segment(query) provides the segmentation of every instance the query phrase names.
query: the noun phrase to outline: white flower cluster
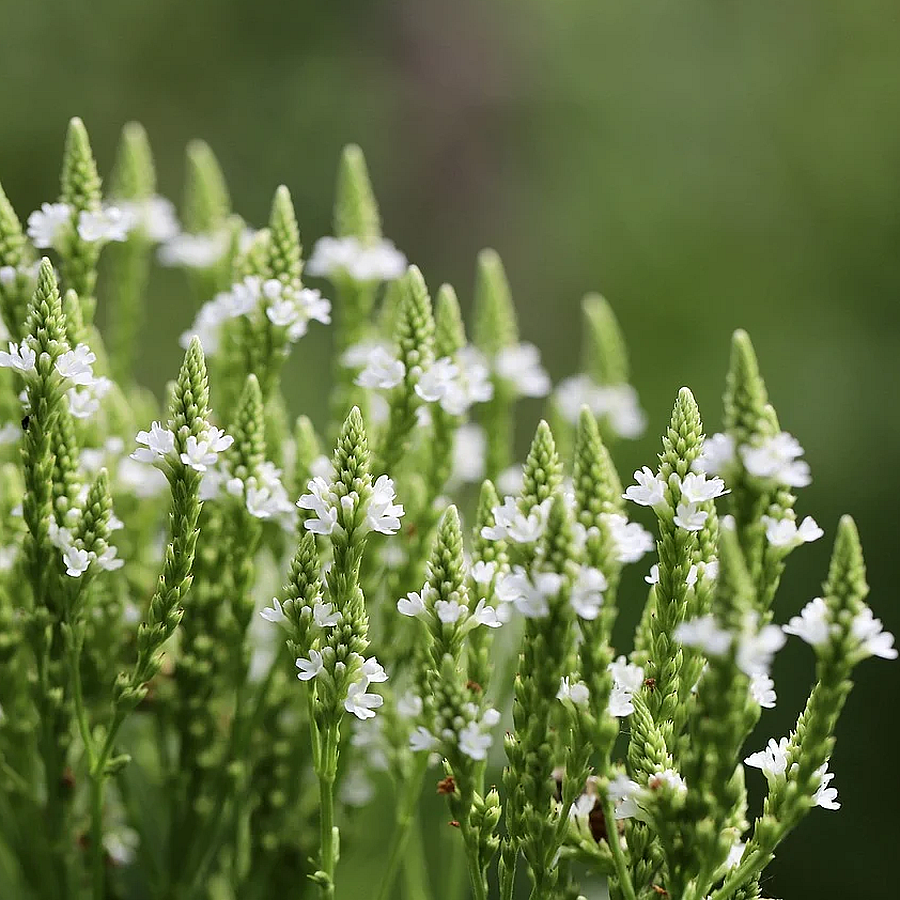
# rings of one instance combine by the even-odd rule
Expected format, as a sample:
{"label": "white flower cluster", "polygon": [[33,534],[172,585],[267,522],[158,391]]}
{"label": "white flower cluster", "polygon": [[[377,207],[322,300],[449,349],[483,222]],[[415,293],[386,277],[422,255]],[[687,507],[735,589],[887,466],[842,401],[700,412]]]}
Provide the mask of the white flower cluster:
{"label": "white flower cluster", "polygon": [[804,451],[797,439],[787,432],[780,432],[773,436],[755,439],[752,443],[737,447],[732,436],[724,433],[716,433],[705,440],[702,455],[695,461],[694,468],[698,471],[713,474],[727,474],[740,460],[746,472],[752,476],[772,481],[790,487],[804,487],[811,483],[810,467],[806,461],[801,459]]}
{"label": "white flower cluster", "polygon": [[[426,368],[415,371],[415,392],[425,403],[438,403],[449,415],[462,416],[475,404],[486,402],[493,397],[493,385],[490,380],[490,372],[482,353],[470,346],[458,351],[454,358],[442,357]],[[342,358],[342,363],[349,368],[362,368],[355,379],[355,384],[369,389],[390,390],[402,383],[407,375],[406,367],[387,344],[377,342],[364,342],[348,349]]]}
{"label": "white flower cluster", "polygon": [[767,625],[759,629],[756,615],[751,613],[747,617],[741,632],[737,636],[720,626],[713,615],[707,615],[681,623],[676,627],[674,636],[682,645],[699,649],[708,656],[722,657],[736,643],[736,665],[750,680],[750,694],[762,708],[774,708],[777,699],[770,673],[772,663],[775,655],[785,642],[783,630],[777,625]]}
{"label": "white flower cluster", "polygon": [[261,309],[265,312],[266,317],[275,327],[284,329],[287,340],[293,344],[306,334],[310,320],[326,324],[331,323],[331,304],[316,290],[307,288],[295,289],[276,279],[262,279],[256,276],[248,276],[201,307],[191,327],[181,335],[181,345],[187,347],[194,336],[198,337],[206,354],[217,352],[222,327],[227,321],[252,314]]}
{"label": "white flower cluster", "polygon": [[[66,397],[70,413],[75,417],[81,419],[89,418],[99,409],[100,401],[113,385],[109,378],[94,375],[93,366],[97,357],[86,344],[79,344],[73,349],[67,350],[58,356],[54,364],[55,373],[67,384],[72,386],[66,390]],[[37,372],[37,353],[26,340],[20,343],[9,342],[7,351],[0,351],[0,368],[11,368],[29,377]],[[11,440],[12,436],[7,429],[5,433],[7,440]]]}
{"label": "white flower cluster", "polygon": [[646,415],[640,405],[636,390],[629,384],[599,385],[586,373],[564,379],[557,385],[554,396],[558,408],[566,420],[573,424],[577,423],[582,407],[587,406],[596,417],[605,417],[614,432],[620,437],[628,439],[637,439],[645,432],[647,422]]}
{"label": "white flower cluster", "polygon": [[256,518],[265,520],[278,518],[287,529],[292,528],[296,515],[296,508],[281,480],[282,471],[269,461],[264,461],[254,473],[242,479],[235,476],[222,466],[205,471],[200,486],[200,499],[204,501],[216,500],[224,495],[243,499],[248,512]]}
{"label": "white flower cluster", "polygon": [[344,276],[358,282],[370,282],[391,281],[403,275],[407,267],[407,259],[389,240],[383,239],[376,242],[366,243],[355,237],[323,237],[316,242],[311,256],[306,265],[306,271],[312,276],[330,278]]}
{"label": "white flower cluster", "polygon": [[[369,719],[375,716],[375,710],[383,705],[384,700],[380,694],[368,693],[369,684],[382,683],[388,680],[388,675],[374,656],[364,660],[359,654],[351,654],[351,658],[360,663],[360,678],[349,685],[343,704],[345,709],[361,720]],[[301,657],[296,659],[296,665],[299,670],[297,678],[306,682],[313,680],[326,670],[322,653],[315,649],[311,649],[307,658]]]}
{"label": "white flower cluster", "polygon": [[[493,737],[489,731],[500,722],[501,715],[495,708],[487,708],[482,712],[475,703],[467,703],[464,709],[464,722],[453,728],[444,728],[439,736],[433,734],[423,726],[417,727],[410,738],[410,748],[416,752],[431,752],[439,749],[442,742],[456,745],[461,753],[476,761],[483,761],[493,743]],[[454,718],[454,727],[458,724]]]}
{"label": "white flower cluster", "polygon": [[615,819],[620,820],[641,816],[642,809],[651,799],[654,793],[665,790],[681,798],[687,793],[687,786],[682,776],[675,769],[667,768],[656,771],[648,776],[646,785],[642,786],[622,773],[609,780],[607,787],[607,796],[613,802]]}
{"label": "white flower cluster", "polygon": [[171,465],[180,463],[201,473],[205,473],[218,462],[218,455],[233,444],[234,438],[218,428],[210,424],[199,438],[193,435],[188,436],[185,442],[185,451],[177,453],[175,443],[176,435],[169,429],[164,427],[158,422],[153,422],[150,431],[139,431],[135,441],[142,446],[131,453],[131,459],[141,463],[148,463],[164,469]]}
{"label": "white flower cluster", "polygon": [[713,500],[728,493],[723,480],[717,477],[707,478],[706,473],[690,472],[682,479],[673,473],[668,484],[659,473],[654,473],[646,466],[634,473],[636,484],[627,488],[622,497],[639,505],[650,507],[659,512],[668,507],[667,490],[679,491],[674,521],[677,526],[688,531],[698,531],[702,529],[709,513],[698,508],[699,504]]}
{"label": "white flower cluster", "polygon": [[161,265],[168,267],[177,267],[195,269],[209,269],[216,265],[227,252],[230,242],[230,234],[224,230],[219,232],[195,234],[184,232],[177,232],[164,241],[159,248],[157,257]]}
{"label": "white flower cluster", "polygon": [[[304,521],[304,527],[313,534],[330,535],[338,525],[338,509],[343,509],[346,513],[356,515],[358,511],[359,498],[355,491],[340,497],[335,490],[334,485],[320,475],[307,482],[309,493],[301,496],[297,502],[297,507],[315,513]],[[404,505],[394,503],[396,495],[393,480],[386,475],[380,475],[372,486],[372,493],[365,512],[363,527],[366,531],[373,531],[384,534],[393,534],[400,530],[400,519],[404,514]]]}
{"label": "white flower cluster", "polygon": [[[747,766],[760,769],[770,784],[774,784],[784,779],[788,771],[788,764],[790,745],[788,738],[784,737],[777,742],[771,738],[764,749],[748,756],[744,761]],[[812,799],[815,805],[830,810],[839,810],[841,805],[837,800],[838,793],[836,789],[829,786],[834,777],[833,773],[828,772],[827,760],[815,773],[820,780]],[[795,770],[797,766],[796,762],[791,765],[791,771]]]}
{"label": "white flower cluster", "polygon": [[523,342],[502,348],[493,359],[493,370],[496,375],[512,386],[517,396],[538,398],[547,396],[552,388],[549,375],[541,363],[539,348],[530,343]]}
{"label": "white flower cluster", "polygon": [[[72,528],[77,523],[80,512],[74,509],[67,519],[71,525],[63,527],[51,520],[49,534],[51,543],[61,551],[67,575],[74,578],[79,578],[93,565],[102,570],[111,571],[121,568],[125,563],[117,557],[117,547],[108,544],[100,554],[85,549],[82,540],[73,537]],[[113,516],[110,523],[110,529],[121,528],[123,524]]]}
{"label": "white flower cluster", "polygon": [[[444,625],[457,625],[463,629],[463,633],[468,633],[471,629],[481,625],[492,628],[500,627],[505,620],[501,612],[489,605],[485,597],[480,598],[473,609],[456,600],[439,600],[432,602],[433,588],[426,582],[421,591],[413,591],[397,601],[398,612],[409,617],[426,618],[432,616]],[[478,584],[490,583],[495,571],[495,563],[478,563],[472,570],[472,576]]]}
{"label": "white flower cluster", "polygon": [[[133,208],[124,208],[120,205],[107,205],[96,211],[80,210],[75,225],[80,239],[89,243],[123,242],[128,239],[128,234],[140,221]],[[74,209],[65,203],[43,203],[40,209],[28,215],[27,232],[35,248],[58,248],[66,230],[73,226]]]}
{"label": "white flower cluster", "polygon": [[[787,625],[781,627],[784,633],[797,636],[813,647],[824,645],[839,626],[831,621],[829,611],[823,598],[817,597],[810,601],[801,611],[800,615],[792,617]],[[896,659],[899,653],[894,646],[894,637],[890,632],[884,631],[881,620],[875,618],[870,608],[865,607],[855,615],[851,624],[851,635],[858,645],[858,651],[865,656],[876,656],[886,659]]]}
{"label": "white flower cluster", "polygon": [[[619,718],[629,716],[634,712],[633,695],[644,683],[644,669],[637,665],[628,663],[624,655],[608,665],[608,671],[613,675],[613,684],[608,701],[607,712],[612,716]],[[588,686],[573,676],[562,677],[556,697],[561,700],[569,700],[577,706],[587,706],[590,700],[590,692]]]}

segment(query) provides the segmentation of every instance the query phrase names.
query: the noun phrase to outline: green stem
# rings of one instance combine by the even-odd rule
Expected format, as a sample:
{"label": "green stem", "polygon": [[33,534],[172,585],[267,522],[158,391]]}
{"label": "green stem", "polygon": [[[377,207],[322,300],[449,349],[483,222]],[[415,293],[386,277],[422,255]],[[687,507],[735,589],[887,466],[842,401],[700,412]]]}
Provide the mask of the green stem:
{"label": "green stem", "polygon": [[709,900],[729,900],[739,888],[760,872],[766,863],[767,854],[761,849],[753,849],[740,864],[729,873],[722,886],[710,895]]}
{"label": "green stem", "polygon": [[317,774],[319,783],[321,847],[320,854],[320,868],[325,877],[319,882],[324,900],[334,900],[334,877],[336,865],[337,850],[334,820],[334,786],[337,756],[336,726],[330,723],[323,732]]}
{"label": "green stem", "polygon": [[632,883],[628,865],[622,848],[612,802],[607,797],[601,801],[607,832],[610,837],[609,842],[613,857],[619,887],[626,900],[636,900],[636,894]]}
{"label": "green stem", "polygon": [[407,850],[402,869],[403,873],[404,896],[405,900],[427,900],[431,897],[421,828],[413,828],[410,833]]}
{"label": "green stem", "polygon": [[474,900],[487,900],[487,885],[479,861],[479,857],[477,835],[473,835],[471,831],[465,823],[461,823],[467,865],[473,892]]}
{"label": "green stem", "polygon": [[401,863],[404,858],[412,824],[416,817],[415,812],[428,764],[428,753],[417,753],[414,758],[414,765],[411,773],[403,787],[403,791],[398,804],[394,831],[388,854],[388,861],[375,900],[389,900],[393,895],[394,882]]}

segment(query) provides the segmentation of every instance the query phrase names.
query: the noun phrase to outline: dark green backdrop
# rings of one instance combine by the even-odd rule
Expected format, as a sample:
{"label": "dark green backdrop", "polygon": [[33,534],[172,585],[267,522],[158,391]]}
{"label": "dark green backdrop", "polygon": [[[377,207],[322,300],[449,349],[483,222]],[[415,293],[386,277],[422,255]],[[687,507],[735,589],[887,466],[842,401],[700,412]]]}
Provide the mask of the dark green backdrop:
{"label": "dark green backdrop", "polygon": [[[182,145],[195,135],[208,139],[223,161],[239,211],[258,224],[279,181],[291,187],[307,242],[328,231],[335,159],[343,142],[358,141],[366,150],[390,236],[421,266],[433,287],[447,279],[469,298],[474,254],[488,244],[502,252],[518,300],[524,337],[540,342],[554,378],[569,374],[579,337],[578,298],[586,289],[599,288],[613,301],[631,342],[634,378],[651,417],[649,437],[619,452],[623,472],[650,460],[676,390],[683,382],[694,387],[710,430],[717,428],[730,331],[740,325],[751,331],[783,426],[801,437],[816,478],[799,503],[832,534],[840,512],[856,515],[867,551],[873,606],[893,631],[900,629],[897,595],[898,416],[895,396],[900,346],[900,6],[890,0],[759,0],[657,3],[598,0],[420,0],[310,3],[267,0],[92,0],[0,1],[0,179],[21,214],[54,197],[65,121],[75,113],[86,119],[103,170],[109,167],[117,131],[129,117],[143,121],[153,138],[164,192],[180,192]],[[765,891],[781,898],[892,897],[898,829],[897,759],[899,667],[875,660],[864,667],[841,727],[833,767],[844,807],[838,814],[817,810],[783,849]],[[175,338],[193,317],[180,278],[165,272],[153,285],[153,326],[142,349],[141,373],[155,389],[175,370],[180,353]],[[765,715],[758,743],[788,730],[809,686],[813,660],[808,648],[792,642],[775,664],[780,706]],[[776,605],[782,621],[817,592],[829,553],[827,540],[797,551]],[[318,375],[329,348],[322,329],[304,340],[288,371],[293,403],[318,415],[323,407]],[[523,437],[540,410],[524,407]]]}

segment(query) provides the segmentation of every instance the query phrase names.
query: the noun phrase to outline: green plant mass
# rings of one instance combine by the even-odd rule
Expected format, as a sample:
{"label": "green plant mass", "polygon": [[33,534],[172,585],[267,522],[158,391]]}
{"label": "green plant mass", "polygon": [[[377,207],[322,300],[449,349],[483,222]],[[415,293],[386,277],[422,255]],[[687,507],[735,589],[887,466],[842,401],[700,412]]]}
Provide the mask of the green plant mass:
{"label": "green plant mass", "polygon": [[[66,136],[59,198],[21,218],[0,189],[0,530],[0,893],[16,900],[243,900],[269,897],[548,900],[758,900],[780,843],[810,814],[809,832],[841,806],[831,766],[836,727],[858,665],[870,657],[896,659],[893,639],[867,604],[866,567],[854,519],[840,518],[821,590],[790,618],[773,606],[790,556],[825,535],[801,499],[813,475],[800,442],[779,423],[748,334],[735,332],[725,381],[723,431],[707,435],[693,392],[679,389],[654,462],[621,479],[613,459],[648,427],[613,306],[597,293],[584,298],[580,373],[553,384],[536,345],[522,340],[504,265],[491,249],[478,254],[470,323],[451,285],[435,286],[386,236],[362,150],[350,145],[339,159],[332,235],[301,245],[302,220],[286,187],[276,189],[264,227],[252,228],[233,208],[225,178],[209,145],[191,143],[181,210],[158,193],[149,137],[136,123],[125,126],[111,175],[101,180],[84,123],[73,118]],[[135,362],[151,315],[146,286],[156,266],[179,269],[194,321],[182,336],[183,362],[159,399],[137,381]],[[809,644],[816,663],[811,692],[788,735],[762,742],[751,735],[777,701],[772,661],[789,639]],[[314,329],[333,332],[332,360],[311,375],[325,413],[319,422],[290,406],[285,364]],[[523,461],[513,440],[524,397],[547,405]],[[366,863],[367,887],[347,879],[344,860],[363,842],[379,852]],[[619,609],[638,622],[631,636],[620,634]],[[644,580],[622,580],[629,566],[639,566]]]}

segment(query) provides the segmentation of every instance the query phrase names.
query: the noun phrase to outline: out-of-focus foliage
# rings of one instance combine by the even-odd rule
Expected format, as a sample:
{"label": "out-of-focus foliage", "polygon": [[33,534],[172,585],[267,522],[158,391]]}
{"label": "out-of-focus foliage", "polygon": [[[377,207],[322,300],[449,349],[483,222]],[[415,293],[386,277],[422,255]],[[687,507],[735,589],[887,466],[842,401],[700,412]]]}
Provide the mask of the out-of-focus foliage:
{"label": "out-of-focus foliage", "polygon": [[[633,376],[657,434],[679,377],[693,386],[704,409],[717,409],[730,331],[739,324],[751,331],[784,427],[801,436],[816,478],[806,497],[824,524],[851,508],[866,544],[873,598],[881,601],[886,626],[897,631],[899,614],[892,610],[900,424],[894,392],[900,354],[900,116],[895,87],[900,77],[898,9],[890,0],[807,0],[718,3],[696,0],[664,5],[587,0],[493,0],[301,3],[178,0],[8,3],[0,5],[0,168],[9,197],[23,215],[56,194],[60,139],[71,114],[84,117],[103,170],[109,171],[117,132],[126,119],[140,119],[153,137],[163,193],[178,194],[183,166],[178,148],[195,135],[208,139],[224,165],[237,208],[261,225],[273,187],[283,180],[292,190],[306,244],[328,231],[337,150],[350,139],[364,146],[389,234],[435,285],[452,280],[468,306],[475,252],[491,243],[502,252],[521,313],[523,337],[539,339],[554,378],[569,374],[579,338],[578,300],[585,289],[598,288],[611,299],[631,343]],[[883,896],[898,833],[888,761],[899,736],[895,668],[862,669],[862,691],[878,708],[852,705],[840,727],[857,738],[839,743],[843,811],[817,822],[818,843],[798,841],[763,892],[777,897]],[[142,376],[157,391],[181,354],[176,339],[193,317],[192,302],[176,274],[162,273],[153,286],[153,341],[142,346]],[[323,393],[313,381],[324,369],[327,337],[312,337],[285,374],[296,406],[321,419]],[[778,660],[779,705],[766,727],[785,731],[809,687],[790,674],[809,671],[804,647],[792,646]],[[829,541],[798,558],[775,603],[783,620],[815,592]],[[652,437],[619,455],[622,472],[655,450]],[[380,825],[372,820],[357,825],[377,842]],[[839,854],[840,868],[821,864]]]}

